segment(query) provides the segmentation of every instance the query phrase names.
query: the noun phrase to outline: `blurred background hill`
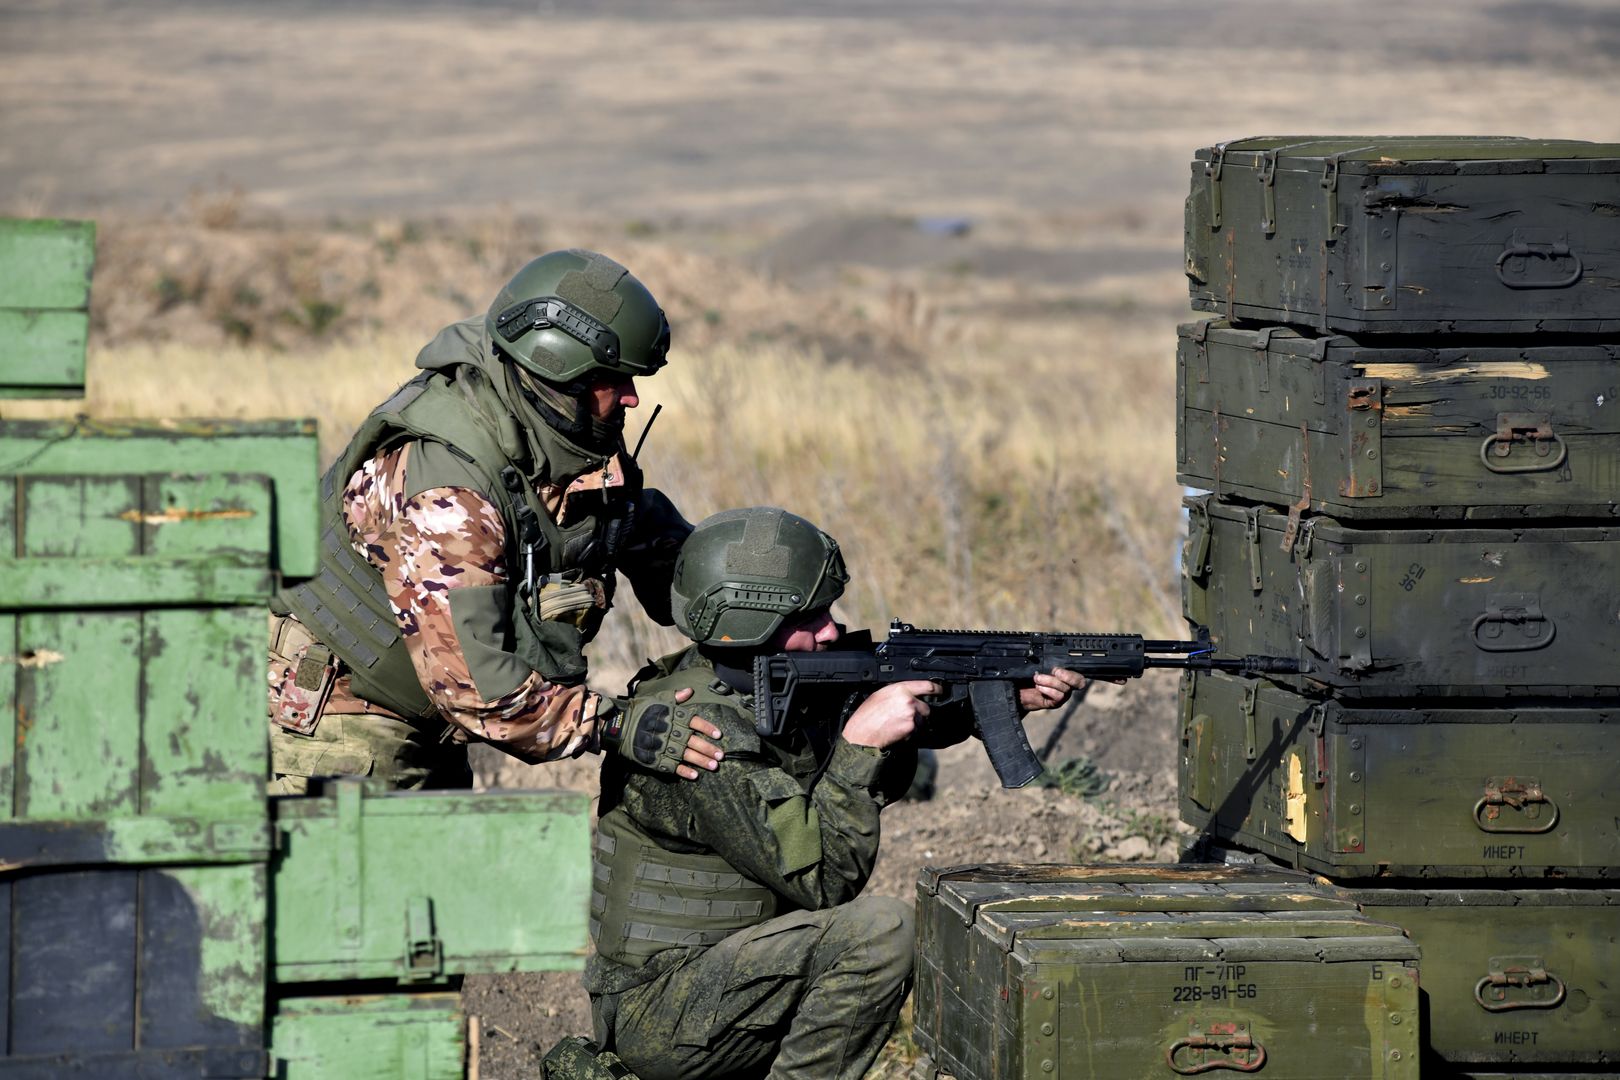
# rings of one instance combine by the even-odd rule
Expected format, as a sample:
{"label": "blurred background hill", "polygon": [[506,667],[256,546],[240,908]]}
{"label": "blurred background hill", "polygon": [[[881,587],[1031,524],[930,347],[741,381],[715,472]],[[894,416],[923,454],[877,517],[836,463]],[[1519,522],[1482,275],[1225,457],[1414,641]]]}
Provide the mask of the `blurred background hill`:
{"label": "blurred background hill", "polygon": [[[101,224],[88,403],[6,403],[3,415],[316,415],[330,456],[371,406],[408,375],[415,350],[443,323],[479,310],[520,264],[549,247],[592,246],[628,264],[669,308],[677,348],[669,368],[644,384],[631,436],[656,402],[666,406],[643,459],[691,518],[754,502],[789,505],[843,540],[856,578],[843,610],[850,622],[1120,629],[1179,636],[1175,567],[1180,491],[1174,481],[1174,324],[1189,319],[1181,268],[1181,207],[1194,148],[1255,133],[1500,134],[1620,141],[1620,7],[1608,0],[1367,0],[1351,5],[1304,0],[532,0],[280,0],[10,0],[0,8],[0,214],[95,217]],[[973,747],[946,756],[942,802],[890,811],[876,889],[905,896],[919,864],[994,859],[1166,858],[1175,852],[1173,679],[1095,693],[1054,744],[1056,757],[1086,754],[1114,779],[1108,792],[1085,803],[1055,791],[1000,793]],[[488,1020],[485,1076],[521,1075],[540,1044],[585,1020],[570,979],[473,980],[471,1006]],[[628,612],[616,612],[592,660],[605,689],[673,639]],[[527,770],[486,759],[484,782],[592,784],[589,762]]]}

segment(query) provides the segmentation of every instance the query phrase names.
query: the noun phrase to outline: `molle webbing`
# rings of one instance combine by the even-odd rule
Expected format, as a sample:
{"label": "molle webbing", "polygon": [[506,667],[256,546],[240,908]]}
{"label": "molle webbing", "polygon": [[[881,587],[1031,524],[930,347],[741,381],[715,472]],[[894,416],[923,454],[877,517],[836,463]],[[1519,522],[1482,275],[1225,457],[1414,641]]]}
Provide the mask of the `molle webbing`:
{"label": "molle webbing", "polygon": [[286,592],[282,601],[303,624],[344,661],[351,673],[351,684],[356,693],[407,718],[430,719],[438,712],[422,689],[400,634],[380,573],[359,557],[334,525],[321,536],[321,567],[316,577]]}
{"label": "molle webbing", "polygon": [[600,954],[615,962],[638,968],[667,947],[710,946],[741,930],[775,916],[778,905],[774,893],[735,870],[718,855],[672,853],[661,848],[618,811],[600,818],[594,852],[590,928]]}

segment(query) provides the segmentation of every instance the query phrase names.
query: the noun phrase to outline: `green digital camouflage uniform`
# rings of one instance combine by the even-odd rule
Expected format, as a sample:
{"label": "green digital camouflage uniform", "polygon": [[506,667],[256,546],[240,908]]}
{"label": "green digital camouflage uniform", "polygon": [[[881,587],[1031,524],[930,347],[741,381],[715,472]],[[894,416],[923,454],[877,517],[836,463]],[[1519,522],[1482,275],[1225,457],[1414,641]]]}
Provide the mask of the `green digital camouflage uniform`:
{"label": "green digital camouflage uniform", "polygon": [[[726,759],[719,770],[689,784],[641,772],[614,758],[604,763],[591,924],[597,948],[584,976],[596,1016],[596,1036],[644,1080],[746,1077],[853,1079],[864,1075],[890,1034],[910,984],[914,948],[911,905],[890,898],[860,897],[878,853],[880,809],[903,794],[916,768],[915,750],[907,743],[884,750],[854,745],[833,734],[841,700],[800,711],[785,734],[762,739],[755,730],[747,675],[715,664],[695,646],[644,670],[631,709],[663,704],[679,719],[698,714],[722,728]],[[678,706],[674,695],[684,688],[696,693]]]}
{"label": "green digital camouflage uniform", "polygon": [[[273,793],[300,793],[314,776],[368,774],[399,788],[468,786],[466,742],[476,737],[531,763],[593,748],[611,704],[586,688],[584,650],[611,602],[616,571],[624,572],[651,618],[669,624],[670,568],[690,527],[662,494],[646,488],[617,426],[603,430],[557,412],[593,373],[624,377],[649,373],[662,364],[669,330],[650,295],[617,262],[578,251],[553,253],[530,264],[502,292],[489,313],[444,329],[416,358],[422,372],[372,413],[325,477],[321,574],[281,596],[272,622],[269,679]],[[492,338],[497,321],[522,347]],[[536,276],[545,283],[541,299],[530,299]],[[537,374],[560,377],[552,389]]]}

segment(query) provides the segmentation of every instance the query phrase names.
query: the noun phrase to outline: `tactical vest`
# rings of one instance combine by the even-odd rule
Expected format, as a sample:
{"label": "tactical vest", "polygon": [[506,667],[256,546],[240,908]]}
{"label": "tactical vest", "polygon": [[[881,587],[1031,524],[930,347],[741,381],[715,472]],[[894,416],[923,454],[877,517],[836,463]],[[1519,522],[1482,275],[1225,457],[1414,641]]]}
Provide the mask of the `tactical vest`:
{"label": "tactical vest", "polygon": [[[768,920],[780,911],[777,894],[734,869],[724,858],[713,854],[671,852],[658,845],[621,805],[599,818],[593,857],[593,880],[590,907],[590,930],[601,957],[629,967],[642,967],[651,957],[671,947],[714,945],[737,931]],[[688,668],[658,680],[658,690],[671,692],[690,687],[695,695],[683,704],[700,714],[704,706],[717,704],[734,710],[739,706],[737,696],[718,693],[705,682],[713,675],[700,668]]]}
{"label": "tactical vest", "polygon": [[525,473],[528,457],[524,442],[480,369],[460,364],[450,376],[431,370],[412,379],[369,415],[321,483],[323,534],[317,577],[279,594],[275,608],[293,614],[347,666],[355,694],[411,720],[434,720],[438,713],[419,681],[390,605],[381,573],[351,547],[343,510],[343,492],[354,472],[383,449],[414,439],[442,443],[479,478],[476,492],[495,503],[505,524],[514,654],[552,681],[566,683],[582,680],[587,666],[581,650],[600,624],[601,609],[583,625],[542,617],[540,597],[543,587],[583,576],[599,576],[611,591],[613,560],[630,525],[640,473],[626,455],[624,497],[603,500],[602,509],[564,528],[554,522]]}

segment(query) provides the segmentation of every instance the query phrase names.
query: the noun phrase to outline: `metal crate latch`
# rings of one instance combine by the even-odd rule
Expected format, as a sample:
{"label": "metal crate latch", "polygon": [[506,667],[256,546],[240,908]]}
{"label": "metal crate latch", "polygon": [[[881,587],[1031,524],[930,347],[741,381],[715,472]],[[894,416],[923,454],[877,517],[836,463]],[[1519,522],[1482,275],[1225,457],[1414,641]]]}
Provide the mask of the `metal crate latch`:
{"label": "metal crate latch", "polygon": [[406,905],[405,934],[406,939],[401,978],[402,983],[432,982],[443,974],[443,945],[435,933],[431,898],[422,896],[408,898]]}

